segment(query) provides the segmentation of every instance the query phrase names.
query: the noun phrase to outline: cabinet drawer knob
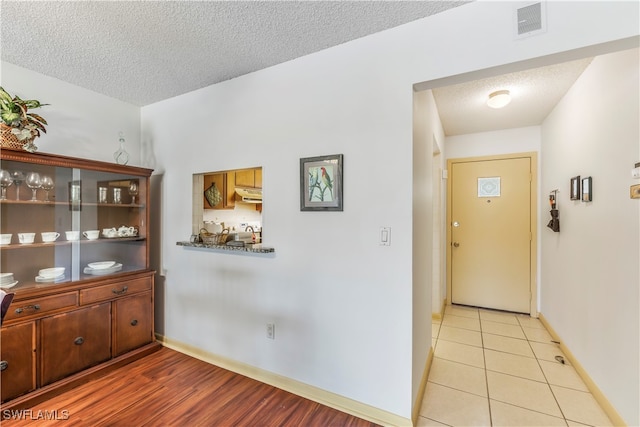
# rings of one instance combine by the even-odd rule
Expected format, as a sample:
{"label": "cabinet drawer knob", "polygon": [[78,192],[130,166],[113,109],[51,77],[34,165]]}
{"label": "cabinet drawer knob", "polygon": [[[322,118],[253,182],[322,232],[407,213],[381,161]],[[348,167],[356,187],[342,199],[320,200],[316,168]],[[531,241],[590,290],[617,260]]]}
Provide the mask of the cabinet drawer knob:
{"label": "cabinet drawer knob", "polygon": [[128,288],[128,286],[123,286],[122,290],[112,289],[112,293],[116,294],[117,295],[121,295],[127,292]]}
{"label": "cabinet drawer knob", "polygon": [[138,324],[138,320],[136,319],[134,319],[130,322],[131,326],[136,326]]}
{"label": "cabinet drawer knob", "polygon": [[37,305],[29,305],[24,307],[18,308],[15,311],[16,314],[20,314],[24,312],[25,311],[31,310],[36,311],[40,309],[40,306],[36,304]]}
{"label": "cabinet drawer knob", "polygon": [[1,361],[0,362],[0,371],[3,371],[7,369],[9,365],[7,361],[3,360]]}
{"label": "cabinet drawer knob", "polygon": [[84,343],[84,338],[82,337],[78,337],[74,340],[74,344],[76,345],[80,345]]}

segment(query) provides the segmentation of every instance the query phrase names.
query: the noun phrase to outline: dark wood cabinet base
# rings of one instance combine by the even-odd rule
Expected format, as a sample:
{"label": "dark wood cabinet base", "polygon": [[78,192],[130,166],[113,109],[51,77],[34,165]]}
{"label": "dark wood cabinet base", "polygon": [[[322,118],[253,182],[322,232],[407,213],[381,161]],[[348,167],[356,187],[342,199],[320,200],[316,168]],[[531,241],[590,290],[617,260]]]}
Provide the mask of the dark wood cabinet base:
{"label": "dark wood cabinet base", "polygon": [[14,410],[25,409],[29,408],[64,392],[102,376],[114,370],[155,352],[162,348],[161,344],[157,342],[151,343],[103,363],[90,368],[24,395],[10,401],[0,404],[0,419],[4,418],[5,411],[9,413]]}

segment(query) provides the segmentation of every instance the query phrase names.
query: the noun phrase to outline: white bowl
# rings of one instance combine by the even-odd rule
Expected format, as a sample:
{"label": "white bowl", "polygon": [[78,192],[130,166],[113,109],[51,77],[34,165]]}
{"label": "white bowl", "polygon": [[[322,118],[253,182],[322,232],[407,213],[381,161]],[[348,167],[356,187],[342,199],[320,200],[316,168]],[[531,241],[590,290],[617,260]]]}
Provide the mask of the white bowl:
{"label": "white bowl", "polygon": [[51,268],[42,269],[39,271],[39,275],[43,278],[55,278],[60,276],[64,274],[66,268],[62,267],[53,267]]}
{"label": "white bowl", "polygon": [[106,269],[111,267],[115,265],[115,261],[100,261],[102,262],[97,262],[89,263],[88,266],[93,269]]}

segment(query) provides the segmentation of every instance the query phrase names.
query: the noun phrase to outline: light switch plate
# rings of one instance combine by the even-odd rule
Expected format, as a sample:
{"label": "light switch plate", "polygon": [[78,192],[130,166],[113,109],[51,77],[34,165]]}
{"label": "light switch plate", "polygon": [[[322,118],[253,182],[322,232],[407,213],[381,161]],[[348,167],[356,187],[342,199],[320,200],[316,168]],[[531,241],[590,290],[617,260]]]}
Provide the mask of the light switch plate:
{"label": "light switch plate", "polygon": [[381,227],[380,230],[380,237],[379,235],[380,241],[380,245],[386,246],[390,246],[391,231],[391,227]]}

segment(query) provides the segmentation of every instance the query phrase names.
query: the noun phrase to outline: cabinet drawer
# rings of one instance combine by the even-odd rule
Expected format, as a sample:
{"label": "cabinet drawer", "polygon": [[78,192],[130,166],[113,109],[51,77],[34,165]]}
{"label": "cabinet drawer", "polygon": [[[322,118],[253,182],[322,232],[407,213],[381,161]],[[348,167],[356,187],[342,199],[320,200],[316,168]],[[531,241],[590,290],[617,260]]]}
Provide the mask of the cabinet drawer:
{"label": "cabinet drawer", "polygon": [[80,291],[80,304],[84,305],[128,295],[148,290],[150,290],[152,286],[152,277],[146,277],[127,281],[118,282],[107,285],[99,286],[92,288],[84,289]]}
{"label": "cabinet drawer", "polygon": [[46,314],[53,313],[77,306],[78,302],[78,296],[77,292],[69,292],[61,294],[18,301],[14,301],[10,306],[5,318],[5,322],[18,319],[26,319],[40,317]]}

